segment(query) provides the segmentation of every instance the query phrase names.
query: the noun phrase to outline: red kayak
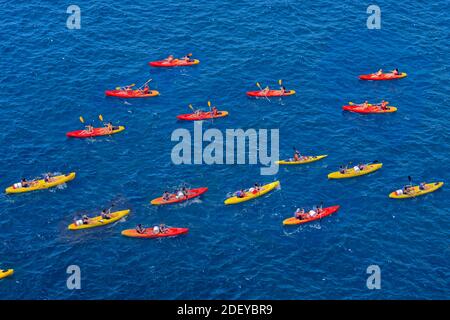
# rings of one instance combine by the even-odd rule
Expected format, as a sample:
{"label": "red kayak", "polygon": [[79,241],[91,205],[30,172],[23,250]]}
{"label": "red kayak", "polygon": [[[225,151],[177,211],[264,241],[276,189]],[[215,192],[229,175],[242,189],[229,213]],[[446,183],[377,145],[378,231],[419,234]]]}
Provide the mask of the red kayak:
{"label": "red kayak", "polygon": [[295,217],[292,217],[284,220],[283,223],[285,225],[297,225],[306,223],[320,219],[321,219],[334,213],[338,211],[340,207],[339,205],[335,205],[337,206],[326,207],[328,208],[323,208],[323,211],[319,214],[315,216],[308,219],[299,219]]}
{"label": "red kayak", "polygon": [[224,117],[228,115],[228,111],[218,111],[216,115],[214,115],[210,112],[203,112],[199,114],[185,114],[179,115],[176,117],[180,120],[191,121],[205,120],[209,119],[216,118]]}
{"label": "red kayak", "polygon": [[387,106],[385,110],[382,109],[376,106],[370,105],[368,107],[364,107],[359,105],[345,105],[347,106],[343,106],[343,110],[352,112],[357,113],[365,114],[384,113],[392,113],[397,111],[397,108],[392,106]]}
{"label": "red kayak", "polygon": [[395,75],[391,73],[384,73],[380,75],[374,74],[359,75],[359,79],[364,80],[375,80],[373,81],[382,80],[389,80],[400,79],[406,77],[407,75],[406,73],[402,73],[397,75]]}
{"label": "red kayak", "polygon": [[168,227],[165,232],[156,234],[154,233],[152,228],[147,228],[143,233],[139,233],[134,229],[130,229],[122,231],[121,234],[128,237],[141,238],[155,238],[170,237],[177,236],[179,235],[188,233],[189,229],[187,228],[180,228]]}
{"label": "red kayak", "polygon": [[175,59],[170,62],[166,61],[167,60],[155,61],[149,62],[149,65],[155,67],[171,67],[186,66],[190,66],[194,65],[199,64],[200,61],[196,59],[193,59],[189,61]]}
{"label": "red kayak", "polygon": [[88,132],[85,130],[78,130],[66,133],[67,137],[80,138],[87,138],[101,136],[109,135],[118,133],[126,129],[122,126],[118,126],[113,128],[112,132],[109,132],[105,127],[101,128],[94,128],[92,132]]}
{"label": "red kayak", "polygon": [[109,96],[123,98],[138,98],[153,97],[159,95],[159,92],[155,90],[151,90],[147,93],[143,93],[145,92],[141,90],[107,90],[104,95]]}
{"label": "red kayak", "polygon": [[208,187],[200,187],[202,188],[190,189],[188,191],[188,195],[185,197],[181,198],[177,198],[175,194],[170,194],[169,200],[165,200],[161,197],[151,200],[151,204],[156,205],[163,205],[167,204],[180,203],[196,197],[198,197],[207,191],[208,191]]}
{"label": "red kayak", "polygon": [[281,90],[269,90],[268,92],[258,91],[250,91],[246,93],[248,96],[253,97],[272,97],[289,96],[294,94],[297,92],[294,90],[286,90],[283,94]]}

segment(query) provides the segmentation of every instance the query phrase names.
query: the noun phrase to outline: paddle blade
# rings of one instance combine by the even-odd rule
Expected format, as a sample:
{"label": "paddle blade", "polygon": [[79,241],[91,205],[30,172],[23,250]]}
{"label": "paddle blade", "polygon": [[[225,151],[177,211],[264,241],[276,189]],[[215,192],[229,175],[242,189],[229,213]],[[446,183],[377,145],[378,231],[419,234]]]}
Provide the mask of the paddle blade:
{"label": "paddle blade", "polygon": [[98,116],[100,121],[103,121],[103,116],[101,114]]}
{"label": "paddle blade", "polygon": [[349,104],[349,105],[353,105],[354,103],[350,101]]}
{"label": "paddle blade", "polygon": [[193,112],[194,110],[194,109],[190,103],[188,106]]}
{"label": "paddle blade", "polygon": [[80,116],[79,119],[81,123],[84,123],[84,120],[82,116]]}
{"label": "paddle blade", "polygon": [[408,176],[408,177],[409,182],[413,181],[412,180],[411,176]]}
{"label": "paddle blade", "polygon": [[208,107],[211,107],[211,103],[212,102],[208,101]]}
{"label": "paddle blade", "polygon": [[121,90],[121,87],[117,87],[114,89],[118,90]]}
{"label": "paddle blade", "polygon": [[282,83],[282,80],[280,79],[279,78],[278,83],[281,87]]}

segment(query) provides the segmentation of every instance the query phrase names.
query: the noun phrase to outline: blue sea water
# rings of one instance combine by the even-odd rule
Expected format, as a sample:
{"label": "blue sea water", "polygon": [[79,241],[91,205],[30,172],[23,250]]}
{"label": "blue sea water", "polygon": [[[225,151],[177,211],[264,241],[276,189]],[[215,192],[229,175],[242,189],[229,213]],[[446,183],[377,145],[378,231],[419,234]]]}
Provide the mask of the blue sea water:
{"label": "blue sea water", "polygon": [[[78,172],[75,180],[60,188],[13,196],[0,195],[0,268],[14,267],[15,276],[0,281],[0,299],[447,299],[450,292],[449,250],[450,200],[447,186],[427,196],[403,201],[388,199],[387,194],[407,183],[408,174],[416,181],[449,181],[449,30],[448,1],[376,1],[381,9],[381,30],[369,30],[366,25],[368,1],[194,1],[108,1],[75,1],[81,9],[81,30],[67,29],[67,1],[5,1],[0,8],[1,33],[0,38],[0,179],[2,189],[24,177],[34,177],[46,172]],[[327,159],[305,166],[281,168],[277,176],[261,176],[258,165],[174,165],[171,161],[171,132],[178,128],[193,129],[192,123],[177,123],[175,115],[190,112],[186,105],[206,106],[208,100],[230,113],[229,117],[202,124],[207,128],[280,129],[281,157],[291,157],[293,144],[306,154],[329,154]],[[112,202],[133,211],[123,222],[83,232],[69,232],[66,228],[76,214],[98,210]],[[97,119],[98,115],[128,128],[115,136],[86,140],[67,139],[64,133],[81,128],[78,118]],[[140,223],[148,225],[160,223],[191,228],[188,235],[172,239],[140,240],[121,237],[120,231]],[[323,200],[326,205],[342,205],[338,213],[324,220],[293,228],[282,227],[282,220],[292,215],[297,206],[311,206]],[[210,188],[202,198],[181,205],[159,208],[150,206],[149,200],[182,183]],[[263,198],[237,206],[224,207],[223,201],[229,193],[258,181],[267,182],[280,179],[282,188]],[[152,77],[151,86],[162,93],[159,97],[141,100],[105,99],[103,90],[130,83],[142,83]],[[369,176],[341,181],[327,181],[327,174],[347,162],[376,160],[383,162],[383,169]],[[397,114],[365,116],[343,113],[340,107],[350,101],[378,101],[385,98],[398,108]],[[255,82],[275,86],[279,78],[298,95],[283,99],[255,100],[245,97],[245,91],[256,89]],[[146,63],[172,54],[180,56],[191,51],[202,63],[192,68],[152,69]],[[397,67],[409,74],[406,79],[384,82],[360,82],[356,75]],[[68,265],[79,265],[82,273],[82,290],[67,290]],[[381,290],[369,290],[366,286],[368,265],[381,266]]]}

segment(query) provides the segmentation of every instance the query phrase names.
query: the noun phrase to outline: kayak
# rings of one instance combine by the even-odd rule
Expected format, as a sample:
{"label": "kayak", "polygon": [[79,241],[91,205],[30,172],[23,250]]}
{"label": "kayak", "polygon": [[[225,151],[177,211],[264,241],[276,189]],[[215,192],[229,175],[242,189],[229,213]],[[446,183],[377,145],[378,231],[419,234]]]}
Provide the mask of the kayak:
{"label": "kayak", "polygon": [[369,114],[388,113],[392,113],[397,111],[397,107],[389,106],[385,107],[388,109],[384,110],[380,109],[379,107],[375,106],[369,104],[369,106],[365,107],[357,105],[349,105],[343,106],[343,110],[362,114]]}
{"label": "kayak", "polygon": [[306,156],[307,158],[299,161],[295,161],[292,159],[276,161],[277,164],[282,165],[294,165],[305,164],[317,161],[327,157],[327,155],[321,155],[317,156]]}
{"label": "kayak", "polygon": [[414,190],[410,193],[406,194],[401,194],[397,191],[391,192],[389,195],[390,198],[399,199],[411,198],[419,196],[433,192],[437,190],[443,186],[445,184],[442,182],[436,182],[434,183],[429,183],[425,185],[425,190],[421,190],[420,191],[419,186],[414,186],[412,189]]}
{"label": "kayak", "polygon": [[200,61],[196,59],[190,60],[191,61],[187,61],[175,59],[173,61],[169,62],[164,60],[156,61],[149,62],[149,65],[155,67],[171,67],[186,66],[190,66],[199,64]]}
{"label": "kayak", "polygon": [[293,95],[297,92],[294,90],[288,90],[283,93],[281,93],[281,90],[269,90],[268,92],[264,93],[261,91],[250,91],[246,93],[248,96],[253,97],[273,97],[288,96]]}
{"label": "kayak", "polygon": [[54,176],[50,182],[45,182],[44,179],[33,181],[31,186],[27,187],[22,187],[21,182],[15,184],[5,189],[6,194],[17,193],[21,193],[50,188],[65,183],[74,179],[76,174],[72,171],[71,173],[63,175]]}
{"label": "kayak", "polygon": [[142,90],[128,90],[130,91],[122,90],[106,90],[105,93],[106,96],[109,96],[123,98],[140,98],[153,97],[159,95],[159,92],[155,90],[150,90],[149,93],[145,94]]}
{"label": "kayak", "polygon": [[195,114],[185,114],[179,115],[176,117],[180,120],[191,121],[205,120],[207,119],[218,118],[228,116],[228,112],[226,111],[217,111],[219,112],[215,115],[211,115],[211,113],[209,112],[203,112],[200,114],[199,115]]}
{"label": "kayak", "polygon": [[297,225],[306,223],[320,219],[321,219],[334,213],[338,211],[340,207],[339,205],[335,205],[337,206],[326,207],[328,208],[323,208],[323,211],[319,214],[315,216],[308,219],[301,219],[301,220],[295,217],[288,218],[283,221],[283,225]]}
{"label": "kayak", "polygon": [[234,204],[236,204],[254,199],[262,196],[266,194],[274,189],[279,186],[279,181],[276,181],[271,183],[261,186],[259,192],[251,193],[246,190],[246,193],[244,197],[240,198],[236,196],[230,197],[223,202],[227,205]]}
{"label": "kayak", "polygon": [[406,77],[407,75],[406,73],[402,73],[398,75],[394,75],[390,73],[384,73],[380,75],[373,74],[369,74],[361,75],[360,74],[359,79],[364,80],[389,80],[400,79]]}
{"label": "kayak", "polygon": [[208,191],[208,187],[202,187],[200,188],[190,189],[189,188],[187,197],[179,198],[176,197],[176,194],[170,194],[169,200],[165,200],[161,197],[156,198],[150,201],[152,202],[149,202],[153,205],[163,205],[167,204],[180,203],[196,197],[198,197],[207,191]]}
{"label": "kayak", "polygon": [[328,176],[329,179],[336,179],[349,178],[356,177],[368,174],[378,170],[382,167],[382,163],[377,163],[375,164],[371,164],[367,165],[365,169],[360,171],[355,172],[354,168],[347,169],[346,173],[343,174],[338,171],[330,173]]}
{"label": "kayak", "polygon": [[86,224],[78,225],[74,223],[70,224],[68,227],[69,230],[77,230],[93,228],[111,224],[119,220],[125,216],[129,214],[130,210],[123,210],[121,211],[112,212],[111,214],[111,218],[109,219],[104,219],[103,220],[101,216],[97,216],[89,219],[89,224]]}
{"label": "kayak", "polygon": [[126,129],[125,128],[124,126],[118,126],[113,129],[111,133],[105,127],[101,128],[95,128],[94,127],[93,132],[88,133],[86,130],[79,130],[73,131],[66,133],[67,138],[68,137],[79,138],[87,138],[101,136],[110,135],[118,133]]}
{"label": "kayak", "polygon": [[170,237],[177,236],[179,235],[188,233],[189,229],[187,228],[182,228],[168,227],[166,231],[162,233],[154,234],[152,228],[147,228],[143,233],[139,233],[134,229],[128,229],[121,232],[123,236],[138,238],[155,238]]}
{"label": "kayak", "polygon": [[12,269],[4,270],[0,269],[0,279],[2,279],[10,276],[14,274],[14,270]]}

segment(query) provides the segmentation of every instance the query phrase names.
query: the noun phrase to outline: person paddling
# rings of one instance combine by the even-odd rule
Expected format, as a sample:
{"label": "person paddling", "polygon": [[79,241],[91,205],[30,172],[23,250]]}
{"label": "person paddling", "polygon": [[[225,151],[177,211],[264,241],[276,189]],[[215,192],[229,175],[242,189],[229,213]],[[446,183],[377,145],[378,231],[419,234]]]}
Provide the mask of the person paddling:
{"label": "person paddling", "polygon": [[140,234],[144,234],[146,230],[147,229],[143,227],[142,224],[138,224],[136,227],[136,232]]}

